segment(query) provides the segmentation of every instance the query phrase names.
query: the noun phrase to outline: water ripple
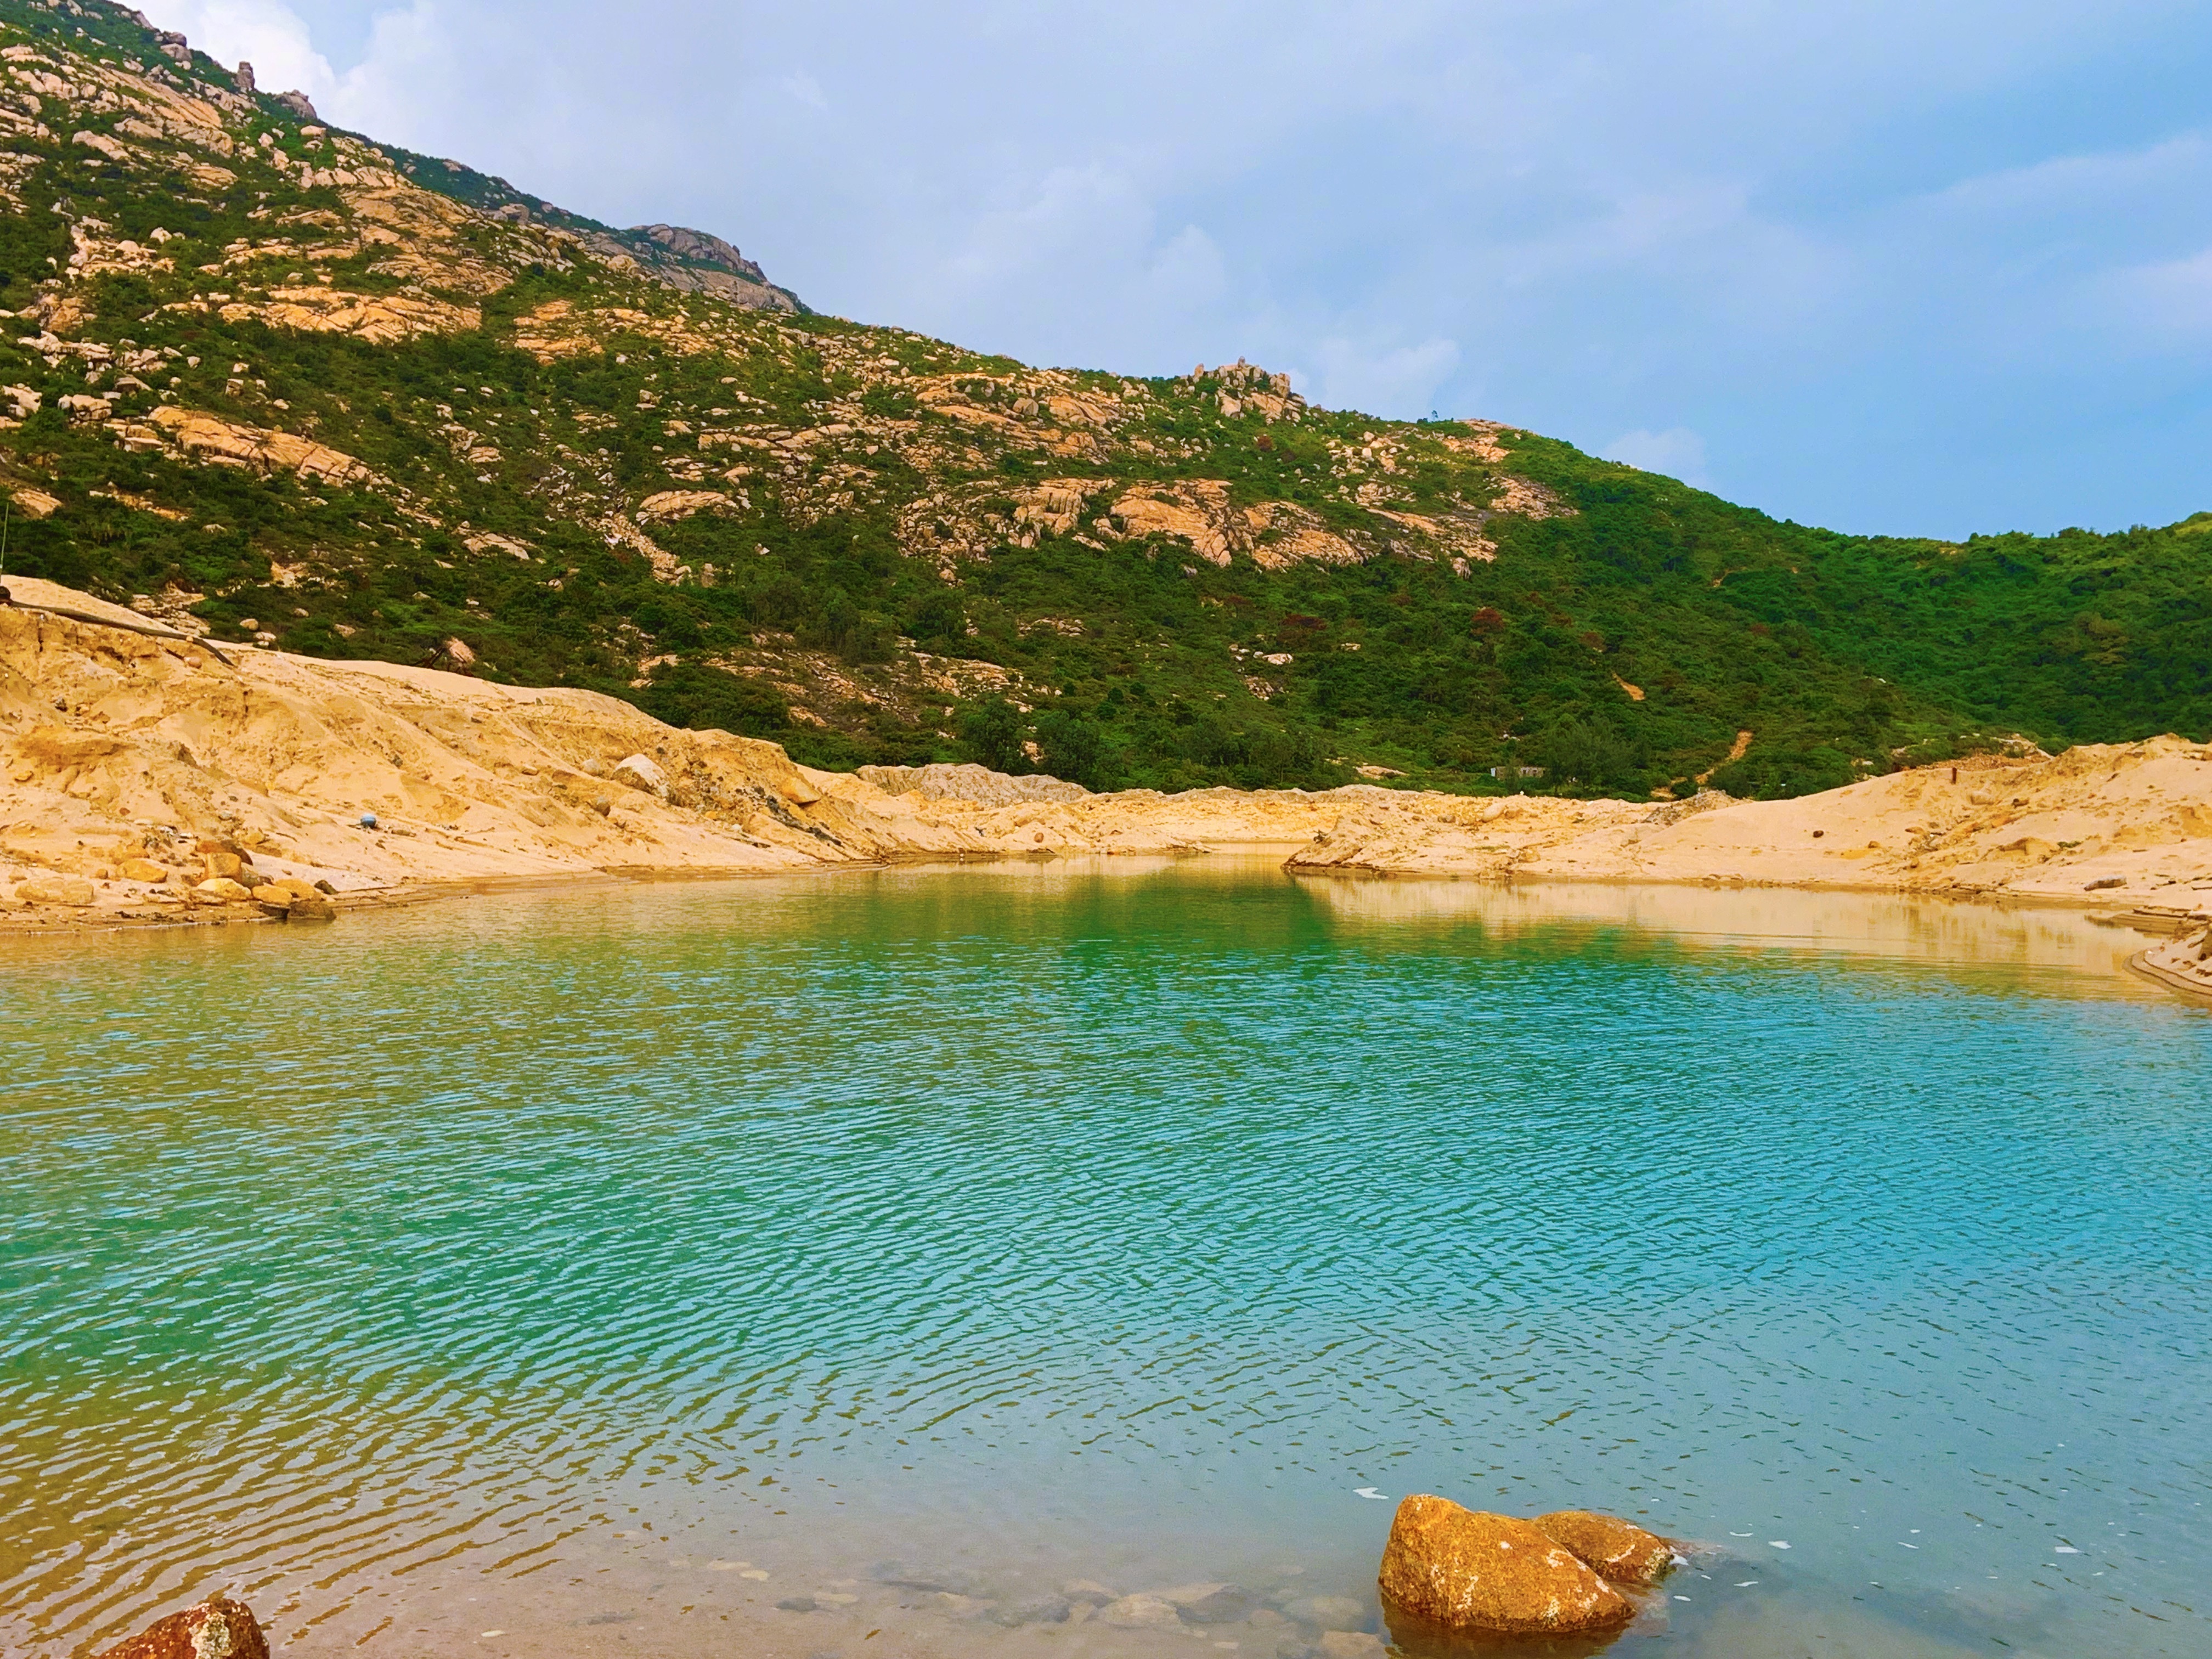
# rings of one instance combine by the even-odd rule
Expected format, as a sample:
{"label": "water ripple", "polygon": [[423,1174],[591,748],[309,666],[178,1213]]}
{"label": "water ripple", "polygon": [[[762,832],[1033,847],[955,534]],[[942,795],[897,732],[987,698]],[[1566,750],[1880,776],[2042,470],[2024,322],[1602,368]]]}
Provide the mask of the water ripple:
{"label": "water ripple", "polygon": [[[0,1645],[82,1652],[195,1584],[276,1586],[300,1641],[391,1643],[390,1586],[580,1571],[618,1510],[646,1505],[725,1538],[958,1536],[1008,1559],[1158,1559],[1160,1583],[1194,1575],[1159,1539],[1182,1528],[1215,1571],[1294,1542],[1354,1583],[1370,1569],[1378,1506],[1338,1501],[1364,1483],[1525,1508],[1577,1500],[1642,1511],[1686,1536],[1790,1527],[1797,1591],[1844,1605],[1879,1577],[1905,1652],[1939,1652],[1952,1586],[2042,1574],[2048,1598],[1966,1620],[2063,1649],[2145,1656],[2201,1650],[2202,1614],[2111,1615],[2109,1604],[2188,1603],[2212,1558],[2204,1508],[2212,1377],[2212,1022],[2185,1008],[2003,957],[1847,956],[1525,914],[1525,901],[1440,892],[1386,917],[1272,875],[1182,870],[1137,877],[930,872],[488,901],[327,930],[23,947],[0,962],[13,1097],[0,1138]],[[2124,1515],[2132,1542],[2069,1579],[2040,1564],[2054,1532],[2105,1534]],[[1686,1614],[1668,1641],[1686,1654],[1764,1650]]]}

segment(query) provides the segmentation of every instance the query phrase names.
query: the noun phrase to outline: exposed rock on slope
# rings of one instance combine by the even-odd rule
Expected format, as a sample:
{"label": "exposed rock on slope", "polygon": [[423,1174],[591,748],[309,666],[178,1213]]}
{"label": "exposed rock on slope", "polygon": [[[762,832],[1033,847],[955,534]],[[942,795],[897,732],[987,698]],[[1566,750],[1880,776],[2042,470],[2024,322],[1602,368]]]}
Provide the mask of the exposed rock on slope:
{"label": "exposed rock on slope", "polygon": [[917,795],[940,800],[956,800],[995,806],[1025,801],[1078,801],[1089,798],[1091,793],[1078,785],[1045,775],[1009,776],[977,765],[940,763],[919,768],[866,766],[857,769],[856,776],[890,795]]}

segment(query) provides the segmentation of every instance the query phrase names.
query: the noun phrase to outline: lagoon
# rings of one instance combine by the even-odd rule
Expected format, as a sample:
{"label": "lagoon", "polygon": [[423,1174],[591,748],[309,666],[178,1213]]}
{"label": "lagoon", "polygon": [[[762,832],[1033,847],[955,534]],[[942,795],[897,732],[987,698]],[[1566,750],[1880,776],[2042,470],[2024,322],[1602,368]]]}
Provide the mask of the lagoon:
{"label": "lagoon", "polygon": [[[192,1595],[232,1583],[300,1654],[1297,1654],[1316,1644],[1315,1598],[1348,1597],[1365,1629],[1392,1498],[1419,1490],[1516,1512],[1601,1507],[1706,1547],[1617,1650],[1660,1659],[1820,1654],[2193,1656],[2212,1644],[2212,1018],[2122,971],[2138,939],[2068,913],[1814,893],[1291,879],[1262,860],[926,868],[494,896],[304,927],[9,942],[0,954],[0,1650],[88,1653]],[[1072,1579],[1121,1592],[1221,1580],[1249,1591],[1244,1617],[1157,1632],[1036,1617]]]}

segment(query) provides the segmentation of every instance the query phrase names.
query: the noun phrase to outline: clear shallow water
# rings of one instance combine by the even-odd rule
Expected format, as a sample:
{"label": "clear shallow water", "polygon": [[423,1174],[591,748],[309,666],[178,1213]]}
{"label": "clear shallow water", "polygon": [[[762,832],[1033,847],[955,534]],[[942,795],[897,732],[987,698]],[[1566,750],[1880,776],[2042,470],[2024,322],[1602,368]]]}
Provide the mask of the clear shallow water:
{"label": "clear shallow water", "polygon": [[[2198,1655],[2211,1646],[2212,1019],[2115,971],[2136,939],[2063,916],[1792,894],[1300,882],[1228,861],[1150,868],[992,867],[488,898],[341,923],[17,945],[0,954],[0,1650],[86,1652],[195,1592],[235,1583],[301,1653],[1298,1653],[1314,1632],[1277,1617],[1165,1633],[990,1622],[993,1609],[1078,1577],[1123,1591],[1229,1578],[1274,1600],[1369,1591],[1393,1497],[1423,1489],[1508,1510],[1599,1506],[1716,1547],[1621,1647],[1635,1656]],[[896,1558],[978,1602],[878,1580]]]}

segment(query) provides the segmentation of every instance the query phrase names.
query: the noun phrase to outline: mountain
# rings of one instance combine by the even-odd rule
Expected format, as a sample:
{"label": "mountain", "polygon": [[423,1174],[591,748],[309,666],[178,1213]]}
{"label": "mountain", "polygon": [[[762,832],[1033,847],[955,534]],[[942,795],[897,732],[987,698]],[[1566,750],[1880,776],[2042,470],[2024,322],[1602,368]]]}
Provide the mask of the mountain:
{"label": "mountain", "polygon": [[1849,537],[1788,523],[1494,421],[1390,422],[1310,406],[1284,377],[1242,362],[1165,379],[1027,367],[907,331],[813,313],[727,242],[695,229],[600,225],[469,168],[327,126],[298,93],[273,94],[102,0],[0,1],[0,377],[8,568],[97,592],[179,624],[310,655],[444,664],[494,679],[609,690],[675,723],[773,738],[817,768],[970,759],[1101,785],[1325,784],[1364,775],[1446,788],[1673,793],[1706,778],[1740,794],[1789,794],[2014,738],[2051,746],[2212,728],[2212,513],[2166,528],[1936,541]]}

